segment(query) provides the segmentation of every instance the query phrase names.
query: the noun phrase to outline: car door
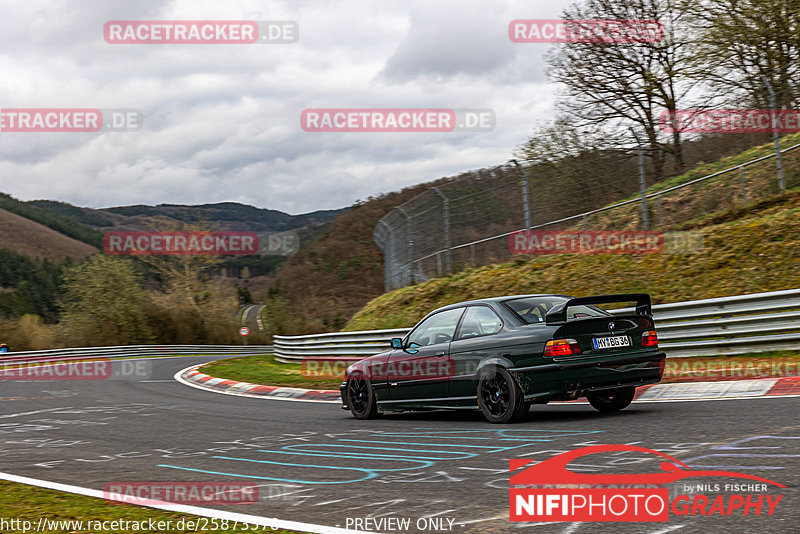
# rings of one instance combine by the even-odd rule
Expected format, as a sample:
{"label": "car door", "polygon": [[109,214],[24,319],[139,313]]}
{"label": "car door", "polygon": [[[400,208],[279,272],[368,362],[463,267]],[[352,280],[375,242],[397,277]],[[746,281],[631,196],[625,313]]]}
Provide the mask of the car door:
{"label": "car door", "polygon": [[481,361],[492,356],[496,356],[499,348],[497,334],[503,329],[503,321],[492,308],[487,305],[472,305],[466,309],[453,342],[451,342],[449,356],[453,366],[453,375],[449,381],[449,397],[474,401],[476,390],[475,373]]}
{"label": "car door", "polygon": [[385,371],[392,401],[411,400],[442,399],[448,396],[448,379],[452,374],[449,359],[449,348],[464,309],[463,307],[438,312],[428,317],[416,326],[404,341],[405,349],[396,349],[389,357]]}

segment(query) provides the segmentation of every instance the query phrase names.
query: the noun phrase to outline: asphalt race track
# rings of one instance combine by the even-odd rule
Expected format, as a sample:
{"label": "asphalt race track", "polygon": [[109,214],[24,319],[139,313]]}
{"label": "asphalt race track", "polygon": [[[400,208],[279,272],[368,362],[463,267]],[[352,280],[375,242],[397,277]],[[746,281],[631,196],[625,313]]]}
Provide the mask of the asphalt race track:
{"label": "asphalt race track", "polygon": [[[101,490],[113,481],[254,481],[260,485],[258,503],[220,507],[237,512],[344,528],[357,518],[410,517],[411,533],[428,524],[429,532],[665,532],[790,532],[800,527],[800,511],[797,487],[800,480],[800,425],[797,398],[767,398],[705,402],[636,403],[620,414],[601,415],[586,404],[535,406],[524,423],[507,426],[489,425],[474,413],[435,412],[391,415],[375,421],[356,421],[336,404],[279,401],[223,395],[191,388],[172,379],[176,371],[214,358],[183,357],[150,360],[151,372],[145,380],[0,381],[0,472]],[[762,476],[787,486],[773,516],[672,516],[669,522],[644,524],[509,523],[509,458],[541,459],[591,444],[634,444],[664,452],[695,468],[729,470]],[[650,456],[626,452],[593,455],[571,469],[587,473],[658,472],[659,461]],[[741,482],[740,480],[686,479],[670,485],[671,497],[685,492],[687,485]]]}

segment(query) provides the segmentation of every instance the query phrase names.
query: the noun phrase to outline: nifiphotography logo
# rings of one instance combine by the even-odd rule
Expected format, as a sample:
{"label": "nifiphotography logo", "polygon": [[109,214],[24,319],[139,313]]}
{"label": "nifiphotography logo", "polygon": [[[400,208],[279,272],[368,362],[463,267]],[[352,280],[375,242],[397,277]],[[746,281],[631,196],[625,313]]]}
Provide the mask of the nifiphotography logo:
{"label": "nifiphotography logo", "polygon": [[[670,520],[670,512],[677,516],[700,516],[773,515],[783,495],[766,494],[769,485],[785,489],[783,484],[752,475],[728,471],[696,470],[661,452],[637,446],[611,444],[590,446],[567,452],[545,460],[512,475],[509,482],[510,522],[665,522]],[[667,460],[660,464],[661,471],[641,474],[587,474],[570,471],[566,466],[582,456],[619,451],[631,451],[659,456]],[[669,490],[665,484],[696,477],[721,477],[746,479],[757,483],[729,483],[700,486],[709,491],[725,491],[716,495],[708,495],[700,493],[680,494],[670,501]],[[510,462],[510,472],[516,471],[533,461],[529,459],[512,460]]]}

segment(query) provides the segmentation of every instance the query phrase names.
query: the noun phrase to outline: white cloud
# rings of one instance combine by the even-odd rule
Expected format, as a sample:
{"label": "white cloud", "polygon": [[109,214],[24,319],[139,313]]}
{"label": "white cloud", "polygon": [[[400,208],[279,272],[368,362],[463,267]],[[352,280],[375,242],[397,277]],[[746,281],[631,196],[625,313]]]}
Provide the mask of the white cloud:
{"label": "white cloud", "polygon": [[[542,5],[521,0],[485,1],[368,0],[265,2],[250,0],[224,4],[209,0],[69,2],[34,0],[6,5],[0,25],[0,107],[81,107],[141,109],[145,120],[142,130],[130,133],[36,134],[0,133],[0,190],[24,199],[49,198],[95,207],[140,203],[199,203],[234,201],[296,213],[350,205],[356,199],[507,160],[536,122],[553,116],[553,88],[543,76],[545,46],[512,44],[506,36],[507,23],[514,18],[555,18],[568,0],[559,0]],[[102,40],[102,26],[107,20],[200,19],[295,20],[300,26],[300,41],[289,45],[109,45]],[[498,126],[491,132],[431,133],[307,133],[300,128],[300,112],[310,107],[414,107],[493,108]]]}

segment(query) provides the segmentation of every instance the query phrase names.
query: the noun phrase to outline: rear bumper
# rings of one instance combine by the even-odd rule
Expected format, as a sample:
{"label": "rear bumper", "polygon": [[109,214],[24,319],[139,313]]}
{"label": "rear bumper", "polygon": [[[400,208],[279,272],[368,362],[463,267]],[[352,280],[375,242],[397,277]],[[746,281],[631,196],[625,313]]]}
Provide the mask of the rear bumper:
{"label": "rear bumper", "polygon": [[523,391],[526,400],[553,398],[574,398],[584,396],[588,393],[622,387],[636,387],[659,382],[663,375],[666,354],[662,352],[650,352],[624,356],[619,356],[611,358],[563,361],[523,368],[508,369],[514,375]]}

